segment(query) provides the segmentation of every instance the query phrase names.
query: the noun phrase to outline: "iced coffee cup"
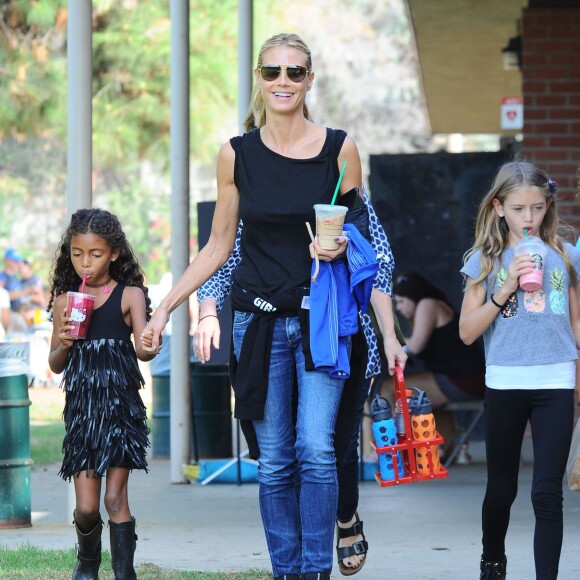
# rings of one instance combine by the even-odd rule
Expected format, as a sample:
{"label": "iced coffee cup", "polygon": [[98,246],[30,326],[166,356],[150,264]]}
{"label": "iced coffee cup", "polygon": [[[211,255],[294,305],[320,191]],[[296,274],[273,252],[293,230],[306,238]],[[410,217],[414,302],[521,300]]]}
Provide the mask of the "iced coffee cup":
{"label": "iced coffee cup", "polygon": [[81,339],[86,338],[87,332],[94,306],[96,296],[79,292],[68,291],[67,294],[67,311],[68,315],[71,319],[70,323],[71,327],[68,334],[73,337]]}
{"label": "iced coffee cup", "polygon": [[316,219],[316,233],[319,237],[319,244],[322,249],[329,250],[335,250],[339,248],[339,244],[334,240],[341,235],[347,209],[344,205],[316,204],[314,207]]}
{"label": "iced coffee cup", "polygon": [[516,245],[514,250],[515,254],[530,253],[534,259],[534,265],[532,271],[521,275],[519,279],[520,288],[526,291],[532,292],[541,288],[543,281],[544,262],[547,252],[547,248],[543,241],[538,237],[530,236],[531,237],[521,239]]}

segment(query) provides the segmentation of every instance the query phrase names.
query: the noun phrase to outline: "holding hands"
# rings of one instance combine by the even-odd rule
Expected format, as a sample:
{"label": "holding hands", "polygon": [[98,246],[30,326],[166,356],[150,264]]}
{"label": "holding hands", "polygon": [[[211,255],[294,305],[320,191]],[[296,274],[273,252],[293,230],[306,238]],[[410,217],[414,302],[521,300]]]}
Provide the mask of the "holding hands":
{"label": "holding hands", "polygon": [[141,334],[140,339],[145,350],[153,354],[157,354],[162,344],[162,340],[161,336],[162,332],[169,320],[169,314],[163,308],[159,307],[154,313]]}
{"label": "holding hands", "polygon": [[153,329],[146,327],[141,335],[141,341],[144,349],[150,353],[154,355],[158,353],[161,347],[162,343],[162,338],[160,334],[158,341],[158,346],[153,344],[153,340],[154,334]]}

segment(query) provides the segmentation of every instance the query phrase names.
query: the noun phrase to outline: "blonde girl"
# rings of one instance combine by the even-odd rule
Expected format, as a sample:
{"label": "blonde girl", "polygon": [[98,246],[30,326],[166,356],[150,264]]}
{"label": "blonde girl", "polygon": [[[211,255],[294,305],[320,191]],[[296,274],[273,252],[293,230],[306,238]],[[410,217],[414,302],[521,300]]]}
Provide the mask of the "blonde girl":
{"label": "blonde girl", "polygon": [[[527,423],[531,424],[534,457],[532,499],[536,520],[534,540],[536,579],[552,580],[557,578],[563,531],[562,481],[572,434],[577,347],[580,343],[580,320],[576,285],[580,268],[580,253],[558,235],[559,223],[556,206],[556,184],[544,171],[527,162],[513,161],[501,167],[489,192],[482,200],[476,223],[475,244],[466,254],[462,271],[466,284],[459,325],[460,336],[467,345],[483,335],[486,359],[486,431],[487,487],[482,509],[483,551],[480,566],[480,580],[500,580],[506,577],[505,537],[507,533],[511,506],[516,497],[521,447]],[[533,292],[525,292],[519,288],[518,279],[534,267],[535,257],[530,254],[514,254],[514,246],[526,235],[541,238],[548,250],[543,265],[543,287]]]}

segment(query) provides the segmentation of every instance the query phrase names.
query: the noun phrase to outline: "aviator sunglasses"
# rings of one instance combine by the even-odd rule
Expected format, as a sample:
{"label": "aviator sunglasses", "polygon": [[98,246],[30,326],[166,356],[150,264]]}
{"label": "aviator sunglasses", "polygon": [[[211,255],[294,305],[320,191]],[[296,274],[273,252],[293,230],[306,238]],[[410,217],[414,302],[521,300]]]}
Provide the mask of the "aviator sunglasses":
{"label": "aviator sunglasses", "polygon": [[271,82],[276,80],[280,76],[283,69],[285,69],[287,78],[291,81],[297,83],[303,81],[308,73],[310,72],[307,68],[297,65],[289,65],[285,66],[270,64],[258,67],[258,70],[263,80]]}

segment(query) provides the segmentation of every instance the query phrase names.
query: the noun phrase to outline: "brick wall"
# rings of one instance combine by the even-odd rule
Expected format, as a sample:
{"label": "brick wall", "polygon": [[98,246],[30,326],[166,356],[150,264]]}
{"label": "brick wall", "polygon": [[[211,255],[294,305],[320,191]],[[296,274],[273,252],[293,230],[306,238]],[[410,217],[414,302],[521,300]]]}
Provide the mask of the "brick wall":
{"label": "brick wall", "polygon": [[580,162],[580,8],[527,8],[523,10],[522,28],[523,44],[522,42],[524,113],[524,132],[523,151],[526,159],[544,168],[558,182],[559,200],[560,217],[580,231],[580,204],[576,199]]}

